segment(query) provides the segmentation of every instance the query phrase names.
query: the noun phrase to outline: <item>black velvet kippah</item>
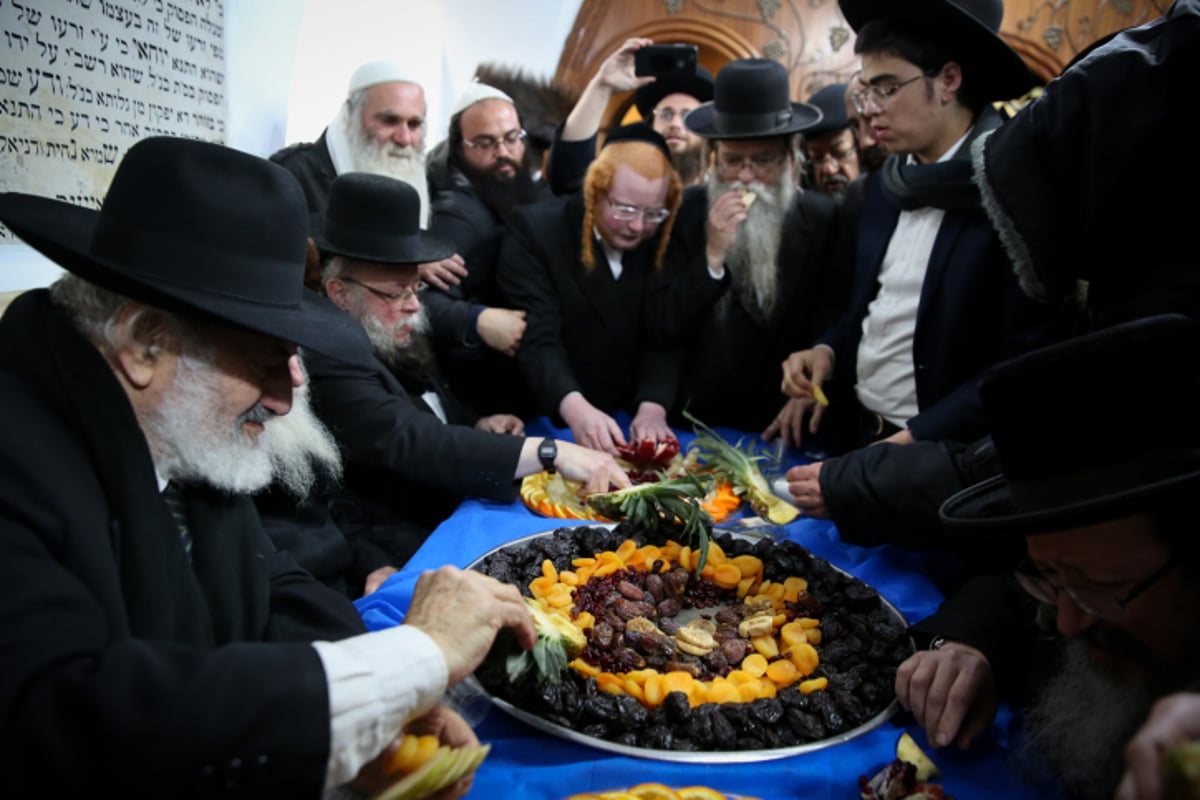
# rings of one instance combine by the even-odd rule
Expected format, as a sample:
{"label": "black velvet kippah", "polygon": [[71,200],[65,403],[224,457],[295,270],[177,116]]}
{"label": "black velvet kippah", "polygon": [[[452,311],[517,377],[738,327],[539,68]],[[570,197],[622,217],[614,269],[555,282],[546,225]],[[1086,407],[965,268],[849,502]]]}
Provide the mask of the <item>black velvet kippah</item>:
{"label": "black velvet kippah", "polygon": [[649,125],[643,122],[637,122],[631,124],[620,126],[609,131],[606,135],[603,146],[622,141],[642,141],[656,146],[670,161],[671,153],[664,138]]}

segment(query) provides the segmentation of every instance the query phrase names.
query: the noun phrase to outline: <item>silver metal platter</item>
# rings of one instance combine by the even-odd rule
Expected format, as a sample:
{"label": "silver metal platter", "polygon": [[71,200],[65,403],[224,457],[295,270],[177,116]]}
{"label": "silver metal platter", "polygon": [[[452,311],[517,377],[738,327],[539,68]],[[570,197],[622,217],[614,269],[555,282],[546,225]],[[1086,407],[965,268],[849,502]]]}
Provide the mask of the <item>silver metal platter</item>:
{"label": "silver metal platter", "polygon": [[[476,677],[470,679],[475,691],[486,696],[492,704],[511,716],[539,730],[564,739],[628,757],[673,762],[709,764],[746,763],[769,761],[822,750],[849,741],[881,726],[899,710],[899,702],[894,699],[881,711],[858,726],[820,740],[787,747],[749,750],[691,751],[666,750],[632,746],[589,735],[541,717],[490,693]],[[522,547],[535,540],[555,535],[556,529],[524,536],[494,548],[473,561],[467,568],[478,569],[493,554]],[[876,591],[882,606],[896,623],[904,627],[908,625],[902,613],[881,594]],[[735,531],[723,530],[713,534],[727,533],[735,538],[753,541],[762,538]],[[815,559],[847,577],[854,578],[851,574],[814,555]],[[613,523],[590,523],[581,527],[614,528]]]}

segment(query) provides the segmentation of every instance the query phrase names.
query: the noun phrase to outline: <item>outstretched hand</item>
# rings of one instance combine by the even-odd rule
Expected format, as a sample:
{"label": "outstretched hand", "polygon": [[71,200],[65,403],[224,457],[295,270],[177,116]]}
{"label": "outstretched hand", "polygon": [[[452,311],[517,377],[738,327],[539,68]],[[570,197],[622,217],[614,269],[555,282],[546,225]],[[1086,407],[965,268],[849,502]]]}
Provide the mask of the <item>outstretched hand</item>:
{"label": "outstretched hand", "polygon": [[936,748],[955,742],[964,750],[985,730],[995,716],[998,704],[991,665],[980,650],[958,642],[949,642],[939,649],[918,652],[904,661],[898,668],[895,681],[896,694],[902,706],[912,712],[918,723],[926,732],[930,743]]}

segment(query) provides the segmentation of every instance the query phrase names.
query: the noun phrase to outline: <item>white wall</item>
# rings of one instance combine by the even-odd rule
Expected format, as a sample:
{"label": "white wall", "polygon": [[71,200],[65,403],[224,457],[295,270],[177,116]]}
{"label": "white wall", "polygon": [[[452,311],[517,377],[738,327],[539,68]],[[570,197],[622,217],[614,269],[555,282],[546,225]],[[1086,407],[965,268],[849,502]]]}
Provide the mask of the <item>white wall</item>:
{"label": "white wall", "polygon": [[[314,140],[336,112],[351,73],[362,62],[384,58],[409,63],[423,78],[429,103],[430,145],[445,137],[449,106],[480,63],[489,61],[523,67],[531,76],[552,77],[581,0],[309,0],[224,0],[227,81],[227,144],[265,157],[287,143]],[[25,246],[0,247],[0,292],[48,285],[61,270]]]}

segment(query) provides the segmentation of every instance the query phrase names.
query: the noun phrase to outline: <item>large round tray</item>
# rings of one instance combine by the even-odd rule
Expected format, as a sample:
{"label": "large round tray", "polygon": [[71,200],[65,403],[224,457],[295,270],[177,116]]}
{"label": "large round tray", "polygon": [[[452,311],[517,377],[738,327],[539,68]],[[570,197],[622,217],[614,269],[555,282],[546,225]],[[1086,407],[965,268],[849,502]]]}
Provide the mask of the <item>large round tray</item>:
{"label": "large round tray", "polygon": [[[662,761],[693,763],[746,763],[773,760],[821,750],[858,737],[884,724],[900,707],[894,697],[883,709],[855,727],[818,740],[790,746],[749,750],[669,750],[632,746],[587,734],[539,716],[491,693],[477,678],[471,677],[479,691],[487,696],[494,705],[509,715],[526,723],[537,729],[564,739],[625,756]],[[540,539],[580,529],[569,528],[541,532],[520,538],[492,549],[471,563],[468,568],[481,569],[490,557],[498,553],[519,550]],[[880,606],[892,622],[906,629],[907,622],[899,610],[876,591]],[[867,585],[838,567],[812,555],[813,560],[861,586]],[[738,532],[729,532],[732,538],[760,542],[761,538]],[[607,523],[582,527],[614,529],[615,524]],[[527,586],[517,586],[526,594]],[[632,538],[641,539],[635,534]]]}

